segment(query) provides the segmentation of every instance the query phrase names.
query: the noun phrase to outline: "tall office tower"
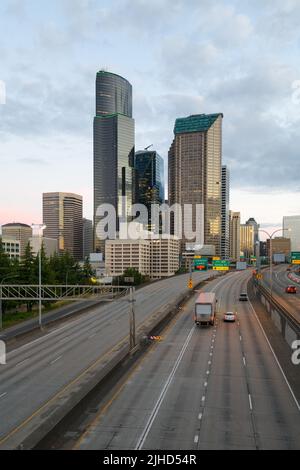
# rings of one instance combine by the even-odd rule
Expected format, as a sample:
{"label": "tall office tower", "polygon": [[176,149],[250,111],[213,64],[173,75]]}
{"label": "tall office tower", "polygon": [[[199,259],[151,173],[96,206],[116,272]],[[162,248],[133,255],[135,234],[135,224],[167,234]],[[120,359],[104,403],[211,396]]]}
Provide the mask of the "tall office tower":
{"label": "tall office tower", "polygon": [[29,242],[29,240],[32,236],[32,229],[28,224],[14,222],[2,225],[2,234],[3,238],[8,239],[20,241],[19,247],[20,253],[20,257],[24,257],[26,248]]}
{"label": "tall office tower", "polygon": [[240,259],[240,253],[241,249],[240,240],[240,212],[237,212],[229,211],[229,238],[230,242],[229,244],[230,248],[229,250],[230,258],[235,261],[239,261]]}
{"label": "tall office tower", "polygon": [[255,242],[254,244],[255,236],[255,227],[251,224],[241,224],[240,227],[240,233],[241,253],[242,251],[244,256],[248,261],[255,253]]}
{"label": "tall office tower", "polygon": [[[104,71],[98,71],[96,78],[96,115],[94,119],[94,250],[104,254],[105,241],[97,236],[97,226],[102,217],[97,214],[97,209],[103,204],[110,204],[115,208],[117,216],[117,223],[116,230],[118,230],[120,218],[128,219],[134,197],[133,179],[134,173],[134,121],[132,117],[132,86],[127,80],[116,74]],[[126,200],[126,214],[122,205],[122,200]]]}
{"label": "tall office tower", "polygon": [[221,233],[221,257],[225,259],[229,259],[229,206],[230,184],[230,178],[229,169],[224,164],[222,167],[222,210]]}
{"label": "tall office tower", "polygon": [[[194,209],[196,204],[204,204],[204,245],[214,245],[216,255],[220,255],[221,233],[221,170],[222,148],[222,113],[206,115],[202,114],[176,119],[174,130],[174,139],[169,151],[168,171],[169,191],[169,201],[170,205],[177,203],[183,208],[184,204],[192,204]],[[181,242],[181,250],[185,249],[187,243],[190,247],[192,242],[184,239],[184,232]],[[195,209],[192,218],[193,229],[195,229]]]}
{"label": "tall office tower", "polygon": [[50,238],[58,240],[58,249],[59,253],[63,253],[67,251],[78,261],[82,260],[83,256],[82,243],[82,196],[73,193],[55,192],[51,192],[49,193],[43,193],[43,221],[46,226],[44,232],[44,236]]}
{"label": "tall office tower", "polygon": [[259,230],[260,226],[256,221],[254,218],[250,218],[246,221],[246,225],[250,225],[253,226],[254,230],[254,245],[256,246],[257,243],[259,243]]}
{"label": "tall office tower", "polygon": [[145,205],[148,211],[147,230],[155,230],[159,231],[159,227],[155,227],[155,221],[151,221],[151,208],[152,204],[158,204],[160,205],[164,203],[164,162],[162,157],[154,150],[152,151],[146,150],[135,152],[135,160],[136,196],[136,202]]}
{"label": "tall office tower", "polygon": [[86,259],[93,251],[93,224],[91,220],[84,218],[83,219],[83,258]]}
{"label": "tall office tower", "polygon": [[291,240],[291,251],[300,251],[300,215],[297,215],[293,216],[284,216],[283,219],[283,235]]}

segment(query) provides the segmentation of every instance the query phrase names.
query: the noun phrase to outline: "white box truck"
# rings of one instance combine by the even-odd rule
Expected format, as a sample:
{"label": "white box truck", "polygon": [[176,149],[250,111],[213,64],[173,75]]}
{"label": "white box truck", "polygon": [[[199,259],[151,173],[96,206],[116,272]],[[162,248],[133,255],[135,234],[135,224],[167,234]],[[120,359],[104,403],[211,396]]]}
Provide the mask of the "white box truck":
{"label": "white box truck", "polygon": [[195,302],[194,319],[196,325],[199,326],[204,324],[206,325],[211,324],[209,325],[214,325],[216,314],[216,304],[217,302],[215,293],[208,292],[210,293],[200,293]]}

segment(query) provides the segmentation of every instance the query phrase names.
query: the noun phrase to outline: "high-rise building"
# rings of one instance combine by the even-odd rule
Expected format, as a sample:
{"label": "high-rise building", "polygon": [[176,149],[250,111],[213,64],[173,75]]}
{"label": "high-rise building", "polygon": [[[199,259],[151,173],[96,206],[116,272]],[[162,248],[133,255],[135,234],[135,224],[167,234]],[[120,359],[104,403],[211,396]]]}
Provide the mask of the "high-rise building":
{"label": "high-rise building", "polygon": [[235,261],[239,261],[240,259],[241,244],[240,241],[240,212],[237,212],[229,211],[229,220],[230,218],[229,227],[229,241],[230,250],[229,248],[230,258]]}
{"label": "high-rise building", "polygon": [[254,256],[255,252],[255,246],[254,242],[255,238],[255,227],[251,224],[241,224],[240,227],[240,235],[241,253],[242,251],[244,257],[248,260],[250,260],[251,256]]}
{"label": "high-rise building", "polygon": [[[222,122],[223,114],[202,114],[176,119],[174,130],[174,139],[169,151],[168,173],[169,187],[169,201],[171,206],[175,203],[180,204],[183,210],[184,204],[192,204],[194,209],[196,204],[202,204],[204,208],[204,243],[208,245],[214,245],[216,249],[216,255],[220,255],[221,249],[221,170],[222,148]],[[186,243],[190,244],[190,240],[186,241],[183,234],[181,250],[186,248]],[[192,225],[195,229],[195,209],[192,218]]]}
{"label": "high-rise building", "polygon": [[300,251],[300,215],[297,215],[293,216],[284,216],[283,218],[283,222],[284,236],[285,236],[291,240],[291,251]]}
{"label": "high-rise building", "polygon": [[93,251],[93,225],[92,220],[87,219],[83,217],[83,258],[85,259],[90,256],[90,255]]}
{"label": "high-rise building", "polygon": [[150,230],[160,229],[155,227],[155,221],[151,221],[151,208],[152,204],[157,204],[161,205],[164,201],[164,162],[162,157],[154,150],[153,151],[147,150],[143,150],[135,153],[135,166],[136,202],[146,206],[148,213],[147,228]]}
{"label": "high-rise building", "polygon": [[230,183],[230,177],[229,170],[227,166],[223,165],[222,168],[222,209],[221,232],[221,257],[225,259],[229,259],[229,239],[230,235],[229,224],[229,205]]}
{"label": "high-rise building", "polygon": [[251,217],[246,221],[246,225],[252,225],[254,229],[254,244],[256,247],[256,245],[259,241],[259,230],[260,226],[256,221],[255,219]]}
{"label": "high-rise building", "polygon": [[9,223],[2,226],[2,237],[8,239],[19,240],[20,242],[19,251],[20,249],[20,257],[23,257],[30,238],[32,237],[32,228],[28,224],[13,222],[15,223]]}
{"label": "high-rise building", "polygon": [[[113,73],[101,70],[96,75],[96,114],[94,120],[94,247],[96,251],[104,253],[105,242],[97,237],[97,226],[102,217],[96,213],[101,204],[110,204],[116,209],[117,221],[116,231],[118,228],[119,218],[128,219],[134,197],[133,179],[134,173],[134,121],[132,117],[132,86],[126,79]],[[121,201],[126,201],[126,214]]]}
{"label": "high-rise building", "polygon": [[82,202],[82,196],[73,193],[55,192],[48,193],[43,193],[43,222],[46,226],[44,233],[44,237],[58,240],[58,249],[59,253],[63,253],[67,251],[78,261],[82,260],[83,256],[82,241],[82,213],[83,209]]}

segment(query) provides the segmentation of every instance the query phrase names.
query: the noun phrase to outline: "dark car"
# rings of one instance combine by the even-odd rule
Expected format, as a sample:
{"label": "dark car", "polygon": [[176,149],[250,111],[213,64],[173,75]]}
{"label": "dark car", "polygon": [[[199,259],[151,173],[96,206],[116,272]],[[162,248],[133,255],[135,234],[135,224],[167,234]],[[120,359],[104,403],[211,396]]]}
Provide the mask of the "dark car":
{"label": "dark car", "polygon": [[240,293],[239,300],[240,301],[248,301],[248,297],[247,293]]}
{"label": "dark car", "polygon": [[295,286],[294,285],[290,285],[286,287],[285,292],[288,293],[292,293],[296,294],[297,292],[297,290]]}

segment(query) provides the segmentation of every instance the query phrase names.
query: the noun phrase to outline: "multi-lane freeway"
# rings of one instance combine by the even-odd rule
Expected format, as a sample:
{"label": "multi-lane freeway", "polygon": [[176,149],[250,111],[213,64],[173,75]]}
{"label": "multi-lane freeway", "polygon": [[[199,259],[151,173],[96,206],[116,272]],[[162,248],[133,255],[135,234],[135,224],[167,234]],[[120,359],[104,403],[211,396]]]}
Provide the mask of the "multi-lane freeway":
{"label": "multi-lane freeway", "polygon": [[[287,310],[292,312],[295,317],[300,321],[300,285],[295,283],[290,279],[288,277],[289,272],[287,270],[288,265],[279,265],[273,268],[273,279],[272,288],[273,294]],[[268,288],[270,288],[270,279],[269,270],[264,270],[263,279],[263,284]],[[297,294],[292,294],[286,293],[285,290],[288,285],[295,285],[297,289]]]}
{"label": "multi-lane freeway", "polygon": [[[86,370],[100,358],[105,356],[112,348],[128,335],[129,325],[128,317],[129,305],[126,299],[104,304],[85,314],[63,325],[55,326],[43,336],[28,342],[8,353],[6,365],[0,365],[0,449],[22,427],[28,425],[37,412],[72,381]],[[151,284],[137,291],[135,304],[137,327],[154,312],[162,308],[166,308],[178,293],[187,291],[188,275],[182,275]],[[210,277],[216,273],[194,273],[195,281]]]}
{"label": "multi-lane freeway", "polygon": [[[196,328],[193,324],[193,298],[188,302],[179,318],[171,324],[163,334],[162,340],[154,344],[146,355],[119,387],[104,407],[100,408],[96,416],[75,444],[76,449],[272,449],[300,449],[300,411],[299,404],[269,344],[250,301],[241,303],[237,300],[240,292],[245,291],[250,272],[232,274],[207,284],[205,291],[216,291],[219,301],[218,321],[215,327]],[[222,313],[229,310],[237,311],[237,322],[231,324],[222,322]]]}

